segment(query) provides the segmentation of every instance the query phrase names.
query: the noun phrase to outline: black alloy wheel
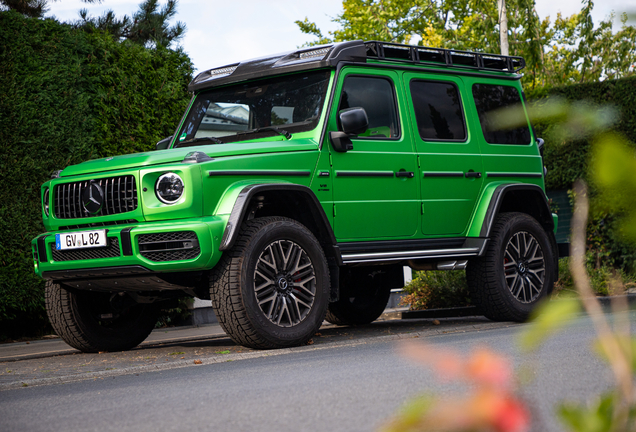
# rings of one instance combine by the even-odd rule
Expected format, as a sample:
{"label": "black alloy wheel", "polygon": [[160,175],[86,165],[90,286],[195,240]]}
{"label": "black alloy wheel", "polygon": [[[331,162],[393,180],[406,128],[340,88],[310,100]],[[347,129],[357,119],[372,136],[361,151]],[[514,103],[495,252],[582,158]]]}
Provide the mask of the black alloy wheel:
{"label": "black alloy wheel", "polygon": [[276,240],[264,248],[258,259],[254,273],[254,290],[258,305],[269,321],[281,327],[291,327],[297,325],[307,317],[314,303],[316,288],[316,279],[314,267],[307,253],[302,247],[290,240]]}
{"label": "black alloy wheel", "polygon": [[498,215],[491,230],[491,235],[484,255],[469,261],[466,274],[472,301],[486,317],[498,321],[526,321],[537,304],[551,292],[555,280],[557,263],[549,234],[533,217],[524,213],[511,212]]}
{"label": "black alloy wheel", "polygon": [[229,251],[225,252],[210,274],[210,296],[219,322],[228,335],[237,343],[247,347],[261,349],[279,348],[302,345],[309,341],[320,327],[325,317],[329,296],[330,278],[326,259],[318,240],[305,226],[292,219],[281,217],[264,217],[246,221],[242,226],[234,247]]}
{"label": "black alloy wheel", "polygon": [[504,255],[504,270],[506,283],[513,297],[522,303],[532,303],[540,296],[544,283],[546,271],[545,261],[543,252],[539,243],[534,236],[528,232],[522,231],[513,235],[507,243]]}

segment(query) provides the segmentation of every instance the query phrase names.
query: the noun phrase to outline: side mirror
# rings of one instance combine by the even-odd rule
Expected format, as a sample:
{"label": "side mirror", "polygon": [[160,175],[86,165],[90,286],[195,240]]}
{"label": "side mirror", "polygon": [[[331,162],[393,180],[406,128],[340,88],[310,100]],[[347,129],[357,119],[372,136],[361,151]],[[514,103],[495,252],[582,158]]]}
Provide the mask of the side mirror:
{"label": "side mirror", "polygon": [[539,151],[542,158],[543,158],[544,152],[544,140],[541,138],[537,138],[536,140]]}
{"label": "side mirror", "polygon": [[339,112],[339,118],[342,131],[334,132],[330,132],[330,138],[333,148],[338,152],[344,152],[354,149],[350,138],[367,130],[368,126],[368,117],[364,108],[358,107],[345,109]]}
{"label": "side mirror", "polygon": [[157,142],[156,145],[155,149],[158,150],[160,150],[167,149],[172,141],[173,135],[170,136],[165,138]]}
{"label": "side mirror", "polygon": [[[536,139],[538,149],[539,151],[543,162],[544,160],[544,141],[541,137]],[[544,178],[547,177],[548,170],[544,165],[543,167],[543,174]]]}
{"label": "side mirror", "polygon": [[342,129],[343,132],[349,135],[357,135],[366,131],[368,127],[368,117],[364,108],[358,107],[345,109],[339,112],[339,117]]}

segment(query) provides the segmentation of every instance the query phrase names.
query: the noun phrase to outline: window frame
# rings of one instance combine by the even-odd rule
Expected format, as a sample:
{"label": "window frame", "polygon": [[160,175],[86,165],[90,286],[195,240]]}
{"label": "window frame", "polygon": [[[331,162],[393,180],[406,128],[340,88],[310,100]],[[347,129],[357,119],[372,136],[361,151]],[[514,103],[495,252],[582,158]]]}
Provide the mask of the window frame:
{"label": "window frame", "polygon": [[377,137],[355,136],[351,138],[356,140],[379,141],[400,141],[403,137],[399,106],[397,98],[396,85],[392,77],[384,75],[373,75],[354,72],[355,73],[346,74],[342,80],[342,84],[340,90],[335,112],[335,118],[338,130],[341,130],[340,120],[338,115],[343,93],[347,79],[352,78],[366,78],[381,79],[389,82],[392,91],[394,110],[397,124],[398,134],[396,137]]}
{"label": "window frame", "polygon": [[[410,100],[413,111],[413,115],[415,122],[415,126],[418,132],[419,139],[425,142],[432,142],[464,143],[468,142],[469,136],[469,132],[461,92],[458,85],[454,81],[446,80],[437,80],[425,78],[411,78],[408,84]],[[455,88],[459,97],[459,102],[464,129],[465,136],[464,139],[427,139],[423,138],[420,132],[417,117],[417,113],[413,99],[413,92],[411,86],[413,82],[423,82],[449,84]]]}

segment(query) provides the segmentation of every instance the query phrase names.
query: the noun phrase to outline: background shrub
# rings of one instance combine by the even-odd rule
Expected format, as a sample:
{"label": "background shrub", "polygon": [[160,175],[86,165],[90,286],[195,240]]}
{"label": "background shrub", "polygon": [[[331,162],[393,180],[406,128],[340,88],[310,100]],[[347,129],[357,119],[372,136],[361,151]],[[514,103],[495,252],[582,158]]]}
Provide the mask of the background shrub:
{"label": "background shrub", "polygon": [[[590,168],[592,162],[590,153],[591,143],[585,139],[565,139],[560,132],[559,124],[534,124],[537,134],[545,139],[545,164],[548,169],[546,180],[546,189],[551,190],[571,189],[573,182],[579,178],[586,180],[590,187],[591,212],[587,232],[588,250],[595,256],[594,269],[600,269],[603,264],[631,274],[636,273],[636,245],[624,239],[619,229],[616,216],[605,210],[595,186]],[[538,103],[550,97],[559,97],[573,104],[585,104],[601,107],[613,106],[618,116],[613,130],[625,136],[632,144],[636,150],[636,98],[636,76],[622,79],[574,85],[531,92],[528,96],[531,101]]]}
{"label": "background shrub", "polygon": [[[580,84],[553,88],[547,91],[540,89],[528,93],[528,98],[531,102],[540,103],[542,99],[553,97],[562,98],[572,103],[586,103],[598,106],[613,106],[619,115],[614,130],[626,136],[631,143],[636,143],[636,77],[630,77],[616,80],[607,80],[600,82]],[[550,190],[563,189],[570,189],[575,179],[582,178],[589,182],[589,175],[588,168],[590,144],[587,140],[565,139],[559,136],[557,128],[550,124],[534,124],[538,136],[542,137],[546,140],[545,153],[545,163],[549,173],[546,179],[546,188]]]}
{"label": "background shrub", "polygon": [[411,310],[431,309],[464,306],[470,305],[470,299],[464,270],[455,270],[453,271],[417,271],[412,281],[403,288],[406,293],[401,304],[409,305]]}
{"label": "background shrub", "polygon": [[[598,265],[596,258],[591,252],[586,253],[586,268],[592,288],[595,294],[600,296],[615,295],[623,294],[622,287],[629,289],[636,287],[635,281],[633,277],[620,269],[616,269],[607,264]],[[572,277],[569,266],[569,257],[559,259],[559,278],[554,287],[553,297],[559,297],[568,293],[576,293],[576,289]],[[614,282],[618,282],[617,286]]]}
{"label": "background shrub", "polygon": [[41,219],[40,186],[55,170],[90,159],[113,155],[152,150],[157,141],[173,133],[190,97],[186,89],[192,75],[192,64],[185,53],[162,48],[150,49],[128,42],[119,42],[101,31],[86,31],[49,19],[26,18],[14,11],[0,12],[0,159],[0,325],[0,338],[31,332],[46,325],[43,295],[43,281],[34,275],[30,240],[44,231]]}

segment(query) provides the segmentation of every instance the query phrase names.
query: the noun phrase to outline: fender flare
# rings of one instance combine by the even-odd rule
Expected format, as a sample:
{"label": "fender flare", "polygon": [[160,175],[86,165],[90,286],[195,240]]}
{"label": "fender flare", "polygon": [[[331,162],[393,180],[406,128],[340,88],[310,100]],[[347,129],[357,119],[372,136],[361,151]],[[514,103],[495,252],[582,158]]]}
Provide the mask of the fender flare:
{"label": "fender flare", "polygon": [[532,184],[504,184],[496,187],[491,197],[481,228],[479,236],[483,238],[489,238],[496,217],[499,212],[505,197],[508,193],[518,191],[530,191],[534,196],[538,196],[539,210],[540,217],[539,223],[551,232],[554,230],[554,222],[544,190],[540,186]]}
{"label": "fender flare", "polygon": [[337,249],[337,242],[331,226],[321,204],[311,189],[305,186],[291,183],[275,183],[271,184],[253,184],[243,187],[239,193],[235,201],[226,225],[222,239],[218,250],[225,251],[231,249],[237,239],[240,226],[248,209],[248,205],[252,197],[259,193],[266,191],[291,191],[303,194],[309,201],[314,208],[313,216],[317,226],[324,230],[332,246]]}

